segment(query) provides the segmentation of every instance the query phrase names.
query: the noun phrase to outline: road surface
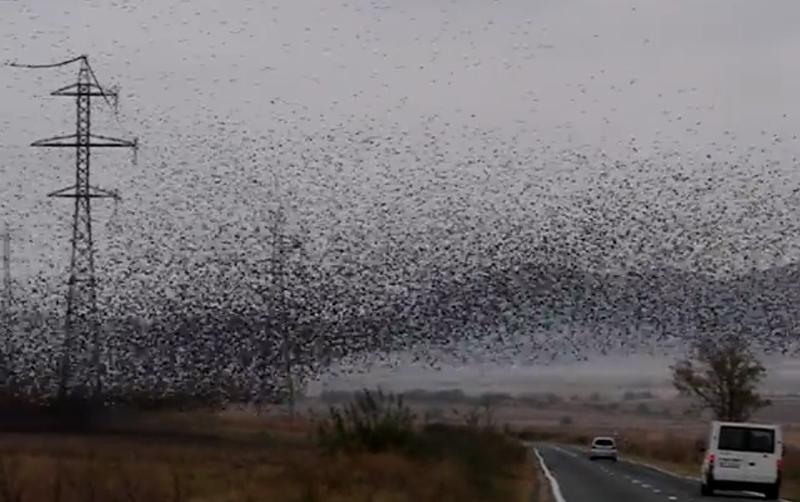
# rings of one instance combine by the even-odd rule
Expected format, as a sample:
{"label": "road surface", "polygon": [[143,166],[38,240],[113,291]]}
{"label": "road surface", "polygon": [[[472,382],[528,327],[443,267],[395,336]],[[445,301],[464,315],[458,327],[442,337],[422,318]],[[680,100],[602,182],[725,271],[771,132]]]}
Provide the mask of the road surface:
{"label": "road surface", "polygon": [[556,480],[564,502],[689,502],[693,501],[750,502],[764,498],[757,494],[750,495],[738,493],[720,494],[713,498],[700,496],[700,482],[671,475],[647,467],[623,461],[615,462],[603,460],[590,461],[580,449],[568,446],[552,445],[534,445],[551,476]]}

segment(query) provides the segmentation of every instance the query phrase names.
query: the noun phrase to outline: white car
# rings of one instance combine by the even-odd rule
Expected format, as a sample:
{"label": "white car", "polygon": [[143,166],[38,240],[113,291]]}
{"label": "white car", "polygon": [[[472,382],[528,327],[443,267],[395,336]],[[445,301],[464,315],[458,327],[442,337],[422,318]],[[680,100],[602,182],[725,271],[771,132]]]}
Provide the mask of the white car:
{"label": "white car", "polygon": [[713,495],[715,490],[750,491],[763,493],[768,500],[778,500],[781,482],[781,472],[783,464],[783,450],[782,431],[779,426],[748,423],[720,422],[716,421],[711,424],[708,444],[701,471],[702,486],[701,491],[702,495]]}
{"label": "white car", "polygon": [[616,462],[617,460],[617,450],[614,438],[608,437],[595,437],[592,442],[589,455],[589,460],[602,459],[610,459]]}

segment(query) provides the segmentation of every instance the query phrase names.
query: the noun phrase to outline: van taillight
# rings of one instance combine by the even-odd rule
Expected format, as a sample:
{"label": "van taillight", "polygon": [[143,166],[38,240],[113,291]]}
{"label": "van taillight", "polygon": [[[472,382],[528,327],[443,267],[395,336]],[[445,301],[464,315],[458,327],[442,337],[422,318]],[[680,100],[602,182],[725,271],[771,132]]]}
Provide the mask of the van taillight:
{"label": "van taillight", "polygon": [[778,458],[777,461],[777,469],[778,471],[782,471],[783,465],[783,458]]}
{"label": "van taillight", "polygon": [[708,457],[708,461],[710,464],[714,464],[715,460],[715,454],[711,453]]}

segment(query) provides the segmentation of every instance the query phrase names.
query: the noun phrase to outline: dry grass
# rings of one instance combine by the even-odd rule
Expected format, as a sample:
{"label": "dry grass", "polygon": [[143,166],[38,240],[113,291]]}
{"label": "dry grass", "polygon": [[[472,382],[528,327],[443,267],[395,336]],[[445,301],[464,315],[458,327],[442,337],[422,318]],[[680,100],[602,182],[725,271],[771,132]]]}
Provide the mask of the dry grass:
{"label": "dry grass", "polygon": [[482,492],[476,484],[476,469],[482,468],[461,459],[455,444],[453,453],[429,458],[389,453],[326,456],[319,452],[310,438],[311,424],[300,421],[266,420],[250,416],[226,417],[195,413],[190,416],[177,414],[152,416],[141,422],[137,429],[111,435],[16,434],[0,436],[0,502],[264,502],[361,501],[365,502],[531,500],[537,484],[532,469],[523,456],[491,474],[491,479],[477,480],[491,483],[492,490]]}

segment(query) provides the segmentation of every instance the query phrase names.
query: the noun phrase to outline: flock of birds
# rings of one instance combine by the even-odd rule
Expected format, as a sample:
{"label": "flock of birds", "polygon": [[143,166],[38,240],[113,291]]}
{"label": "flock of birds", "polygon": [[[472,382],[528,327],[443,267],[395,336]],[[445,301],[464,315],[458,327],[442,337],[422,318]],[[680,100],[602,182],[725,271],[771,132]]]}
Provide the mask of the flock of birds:
{"label": "flock of birds", "polygon": [[[469,146],[467,153],[441,139],[429,125],[420,139],[402,130],[373,135],[341,126],[312,135],[296,132],[279,141],[208,145],[208,161],[191,169],[177,169],[162,182],[192,188],[193,199],[165,199],[151,207],[122,203],[98,231],[98,267],[105,392],[119,396],[198,396],[204,399],[286,400],[288,373],[296,388],[329,371],[359,372],[375,364],[393,364],[395,353],[409,353],[428,364],[493,360],[498,364],[529,363],[675,348],[715,329],[738,330],[768,351],[794,354],[798,347],[797,281],[800,270],[794,263],[762,268],[755,256],[790,256],[797,200],[793,189],[781,196],[779,165],[771,179],[748,158],[717,161],[703,157],[694,162],[662,152],[655,157],[610,158],[601,152],[558,151],[545,145],[523,149],[517,141],[481,131],[464,130]],[[42,271],[17,284],[12,357],[14,380],[36,394],[54,390],[63,329],[64,276]],[[274,162],[256,175],[253,166],[265,158]],[[83,360],[82,371],[90,371],[88,346]],[[713,215],[699,209],[710,198]]]}
{"label": "flock of birds", "polygon": [[[124,194],[118,206],[94,206],[104,391],[110,396],[144,399],[189,396],[206,400],[281,401],[288,397],[287,381],[300,390],[308,380],[333,371],[359,372],[374,364],[393,364],[399,352],[431,365],[489,359],[502,365],[680,348],[698,336],[730,329],[745,334],[764,350],[787,354],[798,351],[800,235],[796,136],[777,129],[748,138],[748,147],[733,132],[687,149],[703,125],[698,118],[706,109],[688,98],[696,88],[677,89],[675,97],[694,103],[662,117],[682,134],[660,133],[649,139],[628,138],[606,149],[569,138],[571,127],[546,135],[525,120],[509,120],[498,128],[479,120],[468,107],[455,110],[413,99],[415,91],[391,84],[395,74],[424,75],[412,83],[456,93],[481,68],[517,76],[531,60],[554,57],[553,40],[564,41],[529,19],[514,21],[507,59],[482,45],[503,30],[488,19],[467,27],[447,21],[456,8],[448,3],[426,17],[402,10],[422,35],[411,33],[411,46],[430,49],[430,59],[404,61],[397,32],[383,28],[382,13],[395,9],[390,2],[356,3],[355,10],[376,25],[350,33],[313,12],[313,23],[281,44],[275,66],[237,56],[225,43],[255,37],[247,15],[239,27],[222,18],[223,36],[204,31],[179,43],[181,57],[175,70],[156,69],[132,84],[144,94],[165,93],[170,101],[156,106],[122,92],[122,122],[142,138],[137,167],[99,171],[98,179]],[[28,259],[26,273],[15,276],[3,363],[16,385],[33,395],[48,395],[56,390],[62,342],[70,210],[37,193],[55,154],[11,148],[3,139],[4,211],[32,224],[16,228]],[[314,94],[305,102],[263,97],[263,82],[274,79],[291,94],[279,70],[297,58],[297,46],[328,46],[329,65],[293,85],[318,87],[331,76],[352,73],[361,87],[339,92],[324,105]],[[613,122],[614,107],[598,112],[605,97],[591,94],[598,85],[615,95],[633,94],[641,79],[599,70],[583,82],[566,85],[565,105],[603,118],[601,129]],[[18,119],[0,118],[2,127],[19,135],[20,146],[48,133],[28,110]],[[140,52],[159,41],[157,36],[134,49],[117,39],[111,47],[129,56],[120,74],[145,72]],[[148,18],[145,32],[194,8],[187,2],[172,2],[164,16]],[[220,65],[235,73],[248,63],[256,98],[246,93],[246,82],[214,73]],[[354,47],[379,69],[367,70],[339,54]],[[533,116],[546,105],[529,89],[521,115]],[[76,371],[90,374],[89,346],[74,354]],[[192,46],[218,41],[198,69]],[[119,16],[142,14],[136,3],[118,1]],[[12,77],[16,87],[30,80],[42,78],[18,72]],[[199,25],[186,18],[174,27],[177,34]],[[252,127],[252,115],[268,116],[263,128]],[[41,22],[31,8],[23,25]],[[287,21],[276,5],[273,24]],[[464,55],[447,54],[459,46]],[[52,115],[51,101],[41,107]],[[244,3],[259,12],[258,2]]]}

